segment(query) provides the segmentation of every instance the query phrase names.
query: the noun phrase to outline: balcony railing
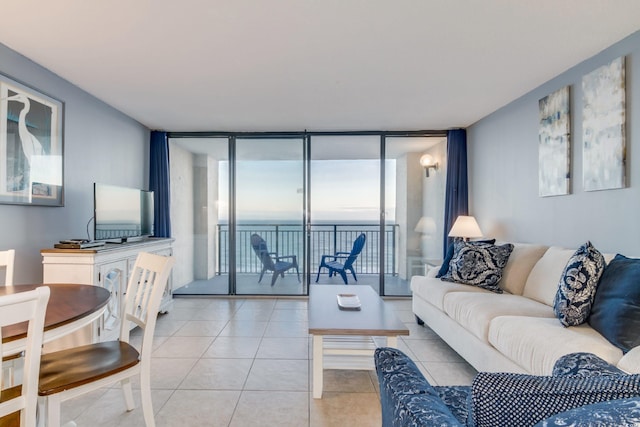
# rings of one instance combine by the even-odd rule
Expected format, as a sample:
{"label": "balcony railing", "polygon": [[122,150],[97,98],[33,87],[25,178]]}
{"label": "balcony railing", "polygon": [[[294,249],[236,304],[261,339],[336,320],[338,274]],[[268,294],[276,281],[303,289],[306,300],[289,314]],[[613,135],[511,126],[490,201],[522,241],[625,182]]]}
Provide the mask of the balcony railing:
{"label": "balcony railing", "polygon": [[[354,266],[357,274],[380,274],[380,227],[376,224],[337,224],[311,224],[310,249],[311,273],[316,273],[322,254],[333,254],[337,251],[350,252],[355,239],[361,233],[366,234],[366,243]],[[303,265],[304,232],[300,224],[256,224],[241,224],[236,227],[236,261],[238,273],[260,273],[262,266],[251,246],[250,236],[256,232],[267,242],[269,252],[276,252],[279,256],[296,255],[301,269]],[[385,225],[384,274],[397,274],[396,236],[398,224]],[[226,223],[217,226],[218,259],[216,269],[218,275],[229,273],[229,231]]]}

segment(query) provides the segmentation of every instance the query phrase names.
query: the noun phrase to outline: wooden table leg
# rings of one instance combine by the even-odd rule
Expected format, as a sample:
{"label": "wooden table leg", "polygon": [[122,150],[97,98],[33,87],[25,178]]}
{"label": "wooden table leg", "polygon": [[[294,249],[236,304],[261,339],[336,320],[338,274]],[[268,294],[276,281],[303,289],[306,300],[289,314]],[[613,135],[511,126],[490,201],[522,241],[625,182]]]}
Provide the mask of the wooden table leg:
{"label": "wooden table leg", "polygon": [[390,347],[397,348],[397,343],[398,339],[397,336],[387,336],[387,346]]}
{"label": "wooden table leg", "polygon": [[313,383],[313,398],[318,399],[322,398],[323,386],[323,335],[313,335],[312,363],[313,377],[312,379]]}

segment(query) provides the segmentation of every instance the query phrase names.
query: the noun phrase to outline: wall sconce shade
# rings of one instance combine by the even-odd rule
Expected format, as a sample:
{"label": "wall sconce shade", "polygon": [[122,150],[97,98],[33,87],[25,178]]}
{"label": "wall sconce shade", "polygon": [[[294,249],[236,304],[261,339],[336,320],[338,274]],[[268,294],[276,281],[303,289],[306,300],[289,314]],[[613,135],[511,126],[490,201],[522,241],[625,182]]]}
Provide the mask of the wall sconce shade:
{"label": "wall sconce shade", "polygon": [[432,155],[428,154],[423,154],[420,159],[420,163],[425,170],[426,174],[426,177],[429,177],[429,170],[432,169],[437,170],[438,168],[438,162],[435,161]]}
{"label": "wall sconce shade", "polygon": [[475,238],[482,237],[483,235],[481,230],[476,220],[473,216],[467,216],[459,215],[456,220],[448,235],[450,237]]}

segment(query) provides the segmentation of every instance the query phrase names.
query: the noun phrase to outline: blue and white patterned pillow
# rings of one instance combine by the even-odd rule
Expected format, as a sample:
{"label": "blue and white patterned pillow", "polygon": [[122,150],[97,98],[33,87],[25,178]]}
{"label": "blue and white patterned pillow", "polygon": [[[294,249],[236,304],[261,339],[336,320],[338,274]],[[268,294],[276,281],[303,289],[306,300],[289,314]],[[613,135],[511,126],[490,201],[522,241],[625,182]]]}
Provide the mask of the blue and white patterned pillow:
{"label": "blue and white patterned pillow", "polygon": [[449,265],[449,269],[445,275],[440,278],[442,280],[477,286],[498,293],[502,293],[502,289],[499,288],[498,283],[502,277],[502,273],[505,266],[514,247],[512,244],[496,245],[491,244],[469,243],[461,240],[454,243],[454,255]]}
{"label": "blue and white patterned pillow", "polygon": [[477,427],[512,426],[531,426],[556,414],[586,405],[606,401],[640,396],[640,375],[566,376],[557,377],[549,376],[537,376],[508,373],[492,373],[480,372],[475,378],[472,385],[472,414]]}
{"label": "blue and white patterned pillow", "polygon": [[585,352],[578,352],[563,355],[555,362],[551,376],[567,376],[571,375],[578,376],[607,375],[624,375],[625,372],[612,365],[594,354]]}
{"label": "blue and white patterned pillow", "polygon": [[563,326],[576,326],[585,322],[589,316],[596,292],[597,286],[604,269],[605,261],[603,256],[590,242],[586,242],[570,258],[563,272],[554,301],[554,312]]}
{"label": "blue and white patterned pillow", "polygon": [[471,386],[432,386],[437,393],[442,401],[461,424],[467,426],[471,425],[469,418],[468,420],[470,406]]}
{"label": "blue and white patterned pillow", "polygon": [[640,397],[602,402],[577,408],[557,414],[535,425],[535,427],[590,427],[599,426],[632,427],[640,425]]}

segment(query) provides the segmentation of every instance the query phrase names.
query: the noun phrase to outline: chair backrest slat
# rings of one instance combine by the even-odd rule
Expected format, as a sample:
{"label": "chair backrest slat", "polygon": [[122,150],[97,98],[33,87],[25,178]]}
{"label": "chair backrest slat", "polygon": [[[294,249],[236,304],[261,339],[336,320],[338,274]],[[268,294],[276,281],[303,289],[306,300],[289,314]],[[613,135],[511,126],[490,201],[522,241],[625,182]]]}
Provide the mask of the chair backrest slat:
{"label": "chair backrest slat", "polygon": [[120,335],[120,340],[128,343],[129,339],[130,322],[133,322],[144,330],[141,353],[151,352],[151,343],[157,315],[170,272],[175,262],[174,256],[164,256],[141,252],[138,256],[129,279],[124,305]]}
{"label": "chair backrest slat", "polygon": [[7,286],[13,285],[14,275],[15,250],[11,249],[10,250],[0,251],[0,267],[5,267],[5,278],[4,285]]}
{"label": "chair backrest slat", "polygon": [[352,249],[344,264],[345,269],[350,268],[356,260],[358,256],[361,252],[364,246],[366,239],[366,235],[363,233],[358,236],[354,242]]}
{"label": "chair backrest slat", "polygon": [[262,237],[257,234],[253,234],[250,239],[251,239],[251,245],[257,256],[266,269],[273,271],[275,270],[275,265],[269,253],[266,241]]}

